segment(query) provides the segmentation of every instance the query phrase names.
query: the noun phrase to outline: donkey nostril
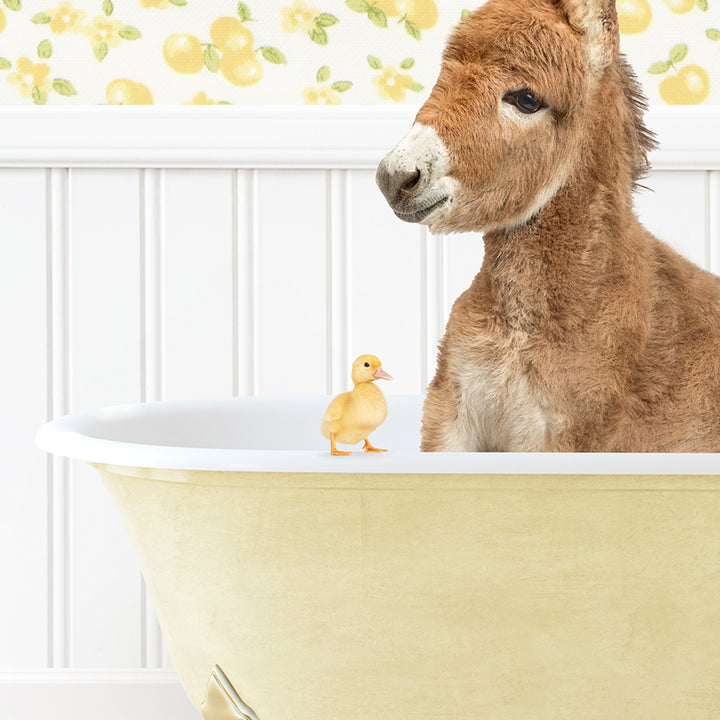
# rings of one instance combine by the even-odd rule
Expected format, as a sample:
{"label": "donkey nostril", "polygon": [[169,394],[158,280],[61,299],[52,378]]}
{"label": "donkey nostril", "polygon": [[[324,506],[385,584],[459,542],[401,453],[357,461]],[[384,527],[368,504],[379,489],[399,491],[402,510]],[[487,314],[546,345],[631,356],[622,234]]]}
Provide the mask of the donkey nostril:
{"label": "donkey nostril", "polygon": [[401,190],[408,192],[412,191],[418,184],[421,178],[421,173],[419,169],[416,169],[401,186]]}

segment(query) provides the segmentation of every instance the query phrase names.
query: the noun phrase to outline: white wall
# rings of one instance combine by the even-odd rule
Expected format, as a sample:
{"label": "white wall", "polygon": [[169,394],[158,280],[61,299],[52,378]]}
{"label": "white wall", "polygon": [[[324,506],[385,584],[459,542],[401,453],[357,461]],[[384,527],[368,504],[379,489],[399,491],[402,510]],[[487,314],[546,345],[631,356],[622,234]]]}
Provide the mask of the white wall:
{"label": "white wall", "polygon": [[[452,302],[481,266],[482,244],[479,236],[431,237],[424,228],[401,223],[390,211],[374,185],[374,166],[412,122],[412,110],[229,109],[221,112],[90,108],[41,114],[5,109],[0,145],[0,543],[0,719],[23,720],[49,715],[80,720],[98,717],[103,699],[120,708],[117,718],[197,718],[178,686],[127,538],[106,493],[91,468],[44,455],[33,447],[33,433],[49,418],[85,408],[140,400],[240,394],[334,393],[347,387],[350,362],[359,352],[376,352],[396,380],[385,388],[388,393],[420,393],[433,373],[435,347]],[[636,205],[647,226],[702,266],[720,272],[720,112],[715,108],[654,111],[650,119],[665,145],[654,157],[655,169]]]}

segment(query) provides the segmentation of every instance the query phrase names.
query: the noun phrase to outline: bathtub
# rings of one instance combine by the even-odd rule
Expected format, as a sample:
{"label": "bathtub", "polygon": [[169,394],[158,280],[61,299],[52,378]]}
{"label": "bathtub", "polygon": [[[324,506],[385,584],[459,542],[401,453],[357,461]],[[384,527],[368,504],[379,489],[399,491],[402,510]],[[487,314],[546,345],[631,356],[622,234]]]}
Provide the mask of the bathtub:
{"label": "bathtub", "polygon": [[253,398],[135,404],[76,414],[52,422],[41,430],[36,441],[47,451],[91,462],[99,471],[128,529],[171,655],[188,696],[208,720],[369,720],[373,719],[604,720],[708,720],[720,717],[720,459],[717,455],[419,454],[420,397],[389,397],[389,419],[370,439],[389,453],[332,457],[318,426],[328,398]]}

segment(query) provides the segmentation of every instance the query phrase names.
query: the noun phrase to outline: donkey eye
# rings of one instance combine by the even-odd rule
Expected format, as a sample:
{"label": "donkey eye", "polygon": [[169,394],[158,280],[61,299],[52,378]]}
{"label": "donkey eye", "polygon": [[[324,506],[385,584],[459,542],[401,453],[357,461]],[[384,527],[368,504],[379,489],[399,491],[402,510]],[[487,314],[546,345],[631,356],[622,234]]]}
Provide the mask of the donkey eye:
{"label": "donkey eye", "polygon": [[508,93],[504,96],[503,100],[513,105],[524,114],[532,114],[537,112],[545,106],[545,103],[531,91],[527,89],[523,89],[518,91]]}

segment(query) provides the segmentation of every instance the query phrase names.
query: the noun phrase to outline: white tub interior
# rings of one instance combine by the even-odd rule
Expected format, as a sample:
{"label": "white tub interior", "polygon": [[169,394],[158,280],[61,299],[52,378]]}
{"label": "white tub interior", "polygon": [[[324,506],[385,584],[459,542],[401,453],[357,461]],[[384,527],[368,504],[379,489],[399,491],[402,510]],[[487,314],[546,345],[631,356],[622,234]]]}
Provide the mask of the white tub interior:
{"label": "white tub interior", "polygon": [[586,474],[681,475],[694,474],[717,474],[720,470],[719,454],[419,453],[422,396],[388,396],[389,419],[370,436],[374,445],[390,450],[384,454],[363,453],[360,445],[354,446],[351,457],[331,457],[328,443],[319,432],[320,420],[330,398],[325,396],[307,397],[249,397],[157,402],[118,406],[73,414],[49,423],[38,433],[37,444],[49,452],[90,462],[138,467],[216,471],[356,473]]}

